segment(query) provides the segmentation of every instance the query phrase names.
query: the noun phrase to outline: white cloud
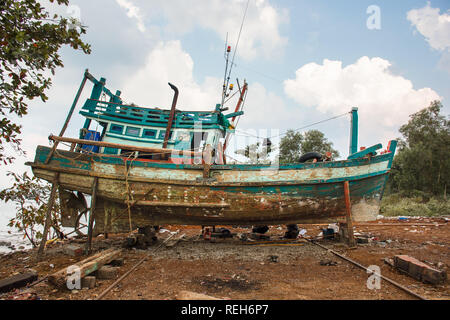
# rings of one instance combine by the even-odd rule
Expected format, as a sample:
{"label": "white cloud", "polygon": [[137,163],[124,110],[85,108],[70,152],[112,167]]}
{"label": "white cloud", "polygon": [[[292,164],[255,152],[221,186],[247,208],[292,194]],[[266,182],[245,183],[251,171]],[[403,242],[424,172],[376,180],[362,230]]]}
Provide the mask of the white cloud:
{"label": "white cloud", "polygon": [[[166,31],[179,34],[195,31],[196,27],[214,30],[225,42],[227,31],[229,34],[229,40],[233,45],[237,42],[237,38],[246,6],[248,0],[231,0],[227,1],[217,0],[194,0],[188,1],[182,0],[160,1],[145,1],[142,6],[148,8],[148,13],[156,20],[161,18],[161,12],[167,20]],[[289,17],[287,9],[277,9],[266,0],[250,1],[238,49],[238,55],[247,60],[253,59],[259,55],[269,58],[280,55],[287,43],[287,38],[280,35],[280,26],[288,22]]]}
{"label": "white cloud", "polygon": [[429,105],[432,100],[440,99],[439,95],[431,88],[414,89],[411,81],[400,76],[392,74],[389,69],[392,63],[381,58],[374,58],[362,57],[356,63],[343,67],[341,61],[332,61],[325,59],[322,65],[311,63],[305,65],[296,71],[296,78],[284,81],[284,89],[286,94],[300,104],[317,109],[322,112],[336,115],[350,111],[351,107],[358,107],[361,121],[360,131],[365,132],[366,137],[374,136],[374,131],[387,137],[394,138],[398,136],[397,130],[399,126],[407,122],[409,115]]}
{"label": "white cloud", "polygon": [[407,14],[407,18],[417,30],[419,33],[423,35],[431,47],[436,50],[442,51],[442,56],[438,65],[441,69],[450,73],[450,10],[440,15],[440,8],[432,8],[429,1],[426,6],[420,9],[416,9],[410,10]]}
{"label": "white cloud", "polygon": [[424,36],[431,47],[437,50],[445,50],[450,48],[450,10],[446,13],[440,14],[440,9],[431,7],[429,1],[426,6],[420,9],[416,9],[410,10],[407,14],[407,19],[416,27],[418,32]]}
{"label": "white cloud", "polygon": [[173,95],[173,90],[168,86],[168,82],[174,84],[179,90],[179,95],[177,107],[181,110],[214,110],[216,103],[220,103],[222,86],[222,80],[218,78],[206,77],[203,83],[199,84],[195,81],[193,74],[194,64],[191,56],[182,49],[180,41],[171,41],[167,42],[160,42],[148,55],[145,65],[133,75],[128,75],[123,85],[123,98],[129,103],[133,102],[141,106],[156,107],[167,109],[171,106]]}
{"label": "white cloud", "polygon": [[116,0],[117,4],[123,8],[127,10],[127,15],[129,18],[136,19],[138,28],[140,32],[145,32],[146,29],[143,20],[143,16],[141,13],[141,9],[133,4],[131,1],[127,0]]}

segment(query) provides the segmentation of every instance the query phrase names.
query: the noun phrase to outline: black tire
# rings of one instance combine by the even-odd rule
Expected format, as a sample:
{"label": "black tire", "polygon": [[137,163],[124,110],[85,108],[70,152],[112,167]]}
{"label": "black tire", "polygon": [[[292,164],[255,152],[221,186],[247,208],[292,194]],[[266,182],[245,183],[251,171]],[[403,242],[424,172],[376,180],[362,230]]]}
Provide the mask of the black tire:
{"label": "black tire", "polygon": [[284,238],[287,239],[295,239],[298,237],[299,231],[298,225],[294,224],[289,224],[291,225],[287,225],[287,230],[285,233]]}
{"label": "black tire", "polygon": [[321,161],[322,159],[322,155],[320,153],[316,152],[308,152],[300,157],[298,161],[299,163],[303,163],[309,160],[316,159],[318,160],[316,161]]}
{"label": "black tire", "polygon": [[252,230],[253,233],[266,234],[264,233],[268,232],[269,228],[268,226],[255,226],[257,227],[253,227]]}

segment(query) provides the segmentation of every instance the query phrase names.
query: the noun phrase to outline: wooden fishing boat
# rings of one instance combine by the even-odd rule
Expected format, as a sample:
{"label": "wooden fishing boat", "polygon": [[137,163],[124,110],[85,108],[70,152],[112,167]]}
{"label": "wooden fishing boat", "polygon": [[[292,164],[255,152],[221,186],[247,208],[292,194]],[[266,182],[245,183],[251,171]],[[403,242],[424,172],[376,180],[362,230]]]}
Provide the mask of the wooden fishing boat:
{"label": "wooden fishing boat", "polygon": [[[347,218],[350,207],[353,221],[368,221],[376,219],[396,148],[396,140],[390,141],[386,149],[380,152],[381,144],[357,151],[357,108],[351,110],[352,120],[350,155],[346,160],[297,163],[285,165],[263,164],[227,164],[223,156],[228,135],[233,133],[235,118],[243,114],[241,108],[247,89],[247,83],[241,88],[239,101],[233,113],[224,114],[223,103],[217,105],[213,111],[181,111],[176,109],[178,89],[171,85],[175,93],[171,109],[144,108],[123,103],[119,90],[114,94],[105,87],[105,79],[96,80],[87,70],[60,135],[48,137],[55,142],[52,147],[37,146],[34,162],[29,163],[35,176],[54,183],[53,193],[59,185],[64,215],[70,223],[75,221],[72,200],[80,200],[72,191],[92,195],[90,221],[94,234],[112,232],[127,232],[137,227],[171,224],[192,225],[264,225],[335,222]],[[95,83],[91,94],[79,113],[87,120],[78,139],[63,137],[87,79]],[[63,143],[71,144],[68,151],[57,148]],[[93,120],[102,131],[90,130]],[[101,98],[102,94],[108,96],[110,101]]]}

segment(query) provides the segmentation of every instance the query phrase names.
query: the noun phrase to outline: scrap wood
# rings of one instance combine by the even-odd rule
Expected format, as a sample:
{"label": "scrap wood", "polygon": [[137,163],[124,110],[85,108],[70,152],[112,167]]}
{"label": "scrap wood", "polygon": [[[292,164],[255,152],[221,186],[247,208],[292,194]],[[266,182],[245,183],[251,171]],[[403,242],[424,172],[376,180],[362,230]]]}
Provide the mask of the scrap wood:
{"label": "scrap wood", "polygon": [[184,234],[182,234],[178,237],[174,239],[173,239],[169,242],[165,243],[165,246],[168,247],[173,247],[181,240],[187,235],[183,233]]}
{"label": "scrap wood", "polygon": [[48,281],[58,287],[62,288],[67,286],[67,279],[69,275],[69,270],[74,267],[78,267],[80,272],[80,277],[82,278],[97,270],[104,265],[110,262],[119,256],[122,250],[113,248],[103,251],[91,256],[86,259],[81,261],[66,268],[64,268],[55,273],[48,276]]}
{"label": "scrap wood", "polygon": [[8,292],[14,289],[23,287],[30,283],[38,279],[38,275],[37,273],[33,271],[34,272],[28,272],[21,274],[14,275],[10,277],[3,279],[0,280],[0,293]]}
{"label": "scrap wood", "polygon": [[94,299],[96,300],[100,300],[104,297],[118,284],[122,281],[143,263],[149,259],[151,254],[152,254],[158,251],[162,246],[164,244],[170,240],[173,236],[179,233],[179,229],[176,233],[172,234],[162,243],[153,250],[148,253],[135,265],[118,279],[110,286],[98,296]]}

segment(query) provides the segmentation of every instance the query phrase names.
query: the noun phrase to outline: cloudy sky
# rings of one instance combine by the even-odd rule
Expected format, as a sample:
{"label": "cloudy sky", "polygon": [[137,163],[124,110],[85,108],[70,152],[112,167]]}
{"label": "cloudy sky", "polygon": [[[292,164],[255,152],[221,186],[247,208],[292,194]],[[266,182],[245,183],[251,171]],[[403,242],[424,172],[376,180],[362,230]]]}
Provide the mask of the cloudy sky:
{"label": "cloudy sky", "polygon": [[[250,86],[243,116],[239,123],[239,140],[246,135],[272,136],[347,112],[354,106],[359,107],[360,125],[360,146],[367,146],[397,138],[399,127],[408,121],[409,115],[429,105],[432,100],[441,99],[445,107],[444,113],[449,114],[450,102],[450,2],[446,0],[369,0],[314,1],[298,0],[250,0],[236,56],[232,79],[246,80]],[[85,40],[92,45],[92,54],[86,55],[66,48],[61,51],[65,67],[57,71],[47,104],[37,100],[30,103],[30,113],[19,121],[23,126],[23,144],[28,156],[19,158],[13,166],[0,167],[2,189],[10,184],[6,171],[25,171],[23,163],[33,159],[36,144],[48,145],[47,136],[51,133],[57,134],[61,128],[86,68],[97,78],[105,77],[110,90],[121,89],[124,100],[148,107],[170,108],[173,93],[166,82],[173,82],[180,90],[179,109],[212,110],[220,100],[224,69],[224,55],[225,39],[234,48],[248,0],[158,0],[71,0],[71,6],[54,9],[65,15],[79,18],[88,28]],[[312,127],[324,132],[344,158],[348,154],[349,120],[347,116]],[[67,132],[68,136],[76,137],[84,119],[75,116]],[[88,88],[80,104],[90,93]]]}

